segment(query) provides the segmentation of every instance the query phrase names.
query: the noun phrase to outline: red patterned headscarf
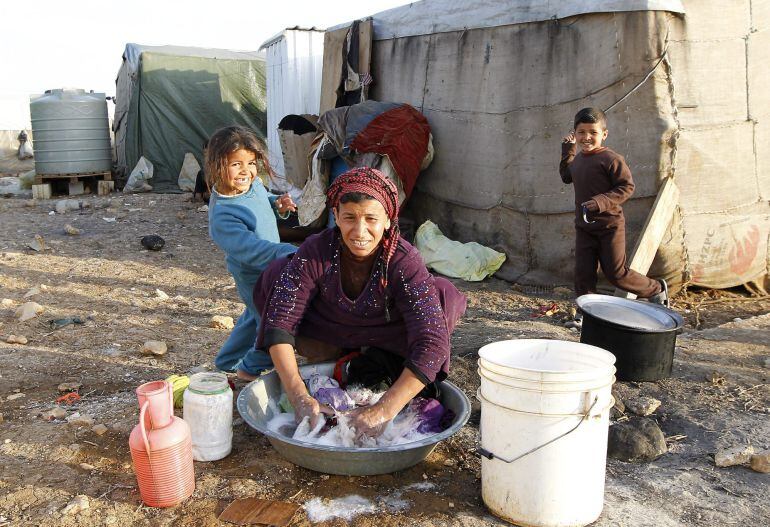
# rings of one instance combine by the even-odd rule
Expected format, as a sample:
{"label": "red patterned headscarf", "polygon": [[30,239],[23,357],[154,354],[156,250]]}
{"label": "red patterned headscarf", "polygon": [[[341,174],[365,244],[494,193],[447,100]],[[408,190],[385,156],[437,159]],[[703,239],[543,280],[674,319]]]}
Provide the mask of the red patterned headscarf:
{"label": "red patterned headscarf", "polygon": [[397,248],[400,232],[398,224],[399,202],[398,190],[395,184],[378,170],[367,167],[352,168],[336,178],[327,191],[327,207],[332,208],[338,208],[341,199],[345,194],[357,192],[371,196],[382,204],[391,223],[390,228],[385,231],[381,242],[383,247],[382,256],[382,270],[381,283],[384,288],[387,284],[387,266]]}

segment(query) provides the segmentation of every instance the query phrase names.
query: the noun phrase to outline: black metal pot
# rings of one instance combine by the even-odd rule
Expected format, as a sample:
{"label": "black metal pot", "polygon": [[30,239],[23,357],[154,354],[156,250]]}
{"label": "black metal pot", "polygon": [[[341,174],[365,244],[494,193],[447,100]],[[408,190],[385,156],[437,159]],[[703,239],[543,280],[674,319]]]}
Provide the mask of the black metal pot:
{"label": "black metal pot", "polygon": [[684,320],[678,313],[662,306],[644,301],[638,301],[605,295],[589,294],[578,298],[577,303],[583,314],[583,321],[580,341],[609,351],[616,356],[617,379],[625,381],[655,381],[669,377],[671,373],[677,334],[682,331]]}

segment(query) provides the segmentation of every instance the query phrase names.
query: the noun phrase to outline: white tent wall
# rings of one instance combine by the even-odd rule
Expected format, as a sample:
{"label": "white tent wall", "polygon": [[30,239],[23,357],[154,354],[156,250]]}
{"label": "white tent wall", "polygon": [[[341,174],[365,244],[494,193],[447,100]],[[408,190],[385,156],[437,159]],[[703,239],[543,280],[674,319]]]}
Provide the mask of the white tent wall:
{"label": "white tent wall", "polygon": [[269,152],[269,161],[277,176],[285,182],[285,173],[281,148],[278,133],[278,123],[288,114],[319,114],[323,56],[323,44],[324,32],[319,30],[287,29],[281,35],[266,42],[260,49],[265,49],[267,64],[267,144]]}
{"label": "white tent wall", "polygon": [[[769,1],[737,0],[727,8],[717,0],[684,1],[686,16],[664,11],[632,11],[584,14],[568,18],[392,38],[375,35],[372,58],[372,99],[408,102],[425,113],[433,130],[436,153],[433,163],[421,177],[409,208],[418,221],[430,218],[458,240],[472,240],[504,250],[509,257],[500,275],[518,281],[544,284],[571,283],[574,239],[574,189],[560,182],[558,168],[561,137],[571,129],[574,112],[585,106],[610,107],[654,70],[649,79],[609,112],[609,146],[625,156],[638,185],[633,199],[625,205],[629,250],[633,246],[663,178],[673,176],[682,191],[679,211],[650,273],[674,281],[722,288],[764,278],[767,273],[770,193],[767,119],[770,75],[766,65],[770,50],[767,33]],[[375,32],[384,28],[374,15]]]}

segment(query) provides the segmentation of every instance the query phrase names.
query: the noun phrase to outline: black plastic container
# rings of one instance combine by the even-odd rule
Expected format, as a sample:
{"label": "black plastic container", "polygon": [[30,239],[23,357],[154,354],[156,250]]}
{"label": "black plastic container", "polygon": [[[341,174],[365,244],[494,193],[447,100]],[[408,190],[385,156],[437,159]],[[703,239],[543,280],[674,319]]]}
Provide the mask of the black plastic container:
{"label": "black plastic container", "polygon": [[669,377],[671,373],[677,334],[681,332],[684,320],[678,313],[662,306],[644,301],[637,301],[603,295],[592,294],[579,297],[577,302],[583,314],[581,342],[599,347],[611,352],[616,358],[616,379],[626,381],[655,381]]}

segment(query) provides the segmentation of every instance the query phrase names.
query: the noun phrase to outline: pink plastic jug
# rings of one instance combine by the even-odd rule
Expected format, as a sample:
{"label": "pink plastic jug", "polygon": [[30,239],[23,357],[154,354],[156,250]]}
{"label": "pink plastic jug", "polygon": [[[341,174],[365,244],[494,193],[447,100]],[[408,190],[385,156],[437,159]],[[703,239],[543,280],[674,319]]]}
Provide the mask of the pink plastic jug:
{"label": "pink plastic jug", "polygon": [[144,503],[153,507],[169,507],[179,504],[193,493],[195,487],[191,435],[189,425],[173,414],[173,391],[171,383],[164,381],[153,381],[139,386],[136,390],[140,406],[139,424],[135,426],[130,435],[129,442],[132,459],[141,497]]}

